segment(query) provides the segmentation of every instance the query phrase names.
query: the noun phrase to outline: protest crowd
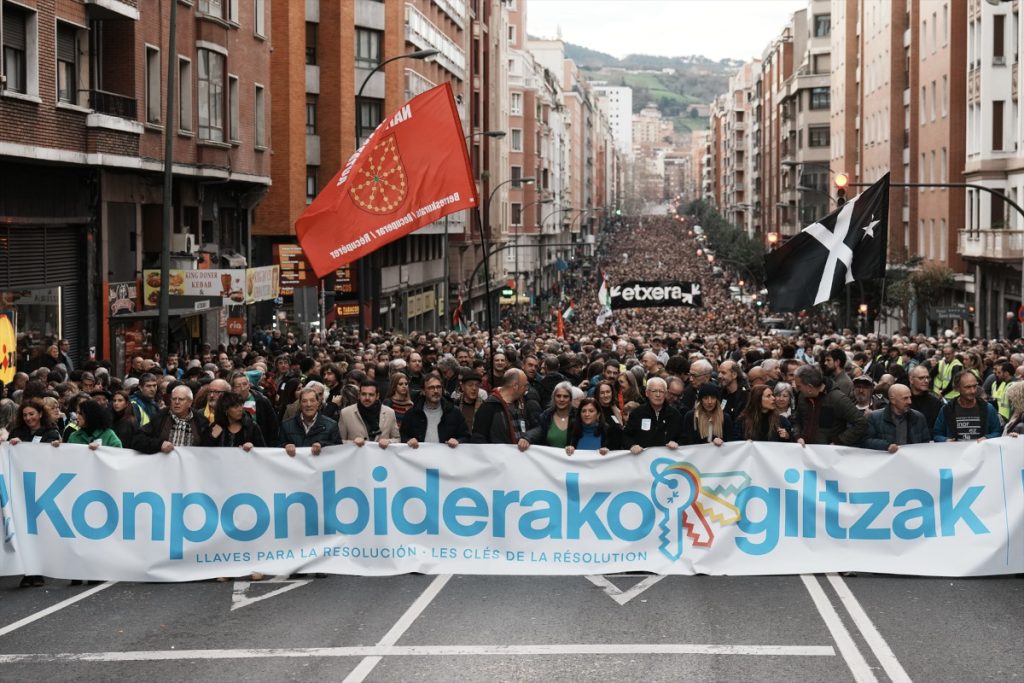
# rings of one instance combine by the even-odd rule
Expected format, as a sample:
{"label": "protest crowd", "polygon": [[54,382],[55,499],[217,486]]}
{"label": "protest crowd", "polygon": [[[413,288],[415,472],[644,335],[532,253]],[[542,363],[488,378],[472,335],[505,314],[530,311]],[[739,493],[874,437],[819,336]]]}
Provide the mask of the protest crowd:
{"label": "protest crowd", "polygon": [[[973,339],[960,335],[861,335],[830,329],[825,319],[811,315],[792,321],[796,333],[774,334],[759,323],[759,310],[731,295],[681,221],[668,217],[629,218],[603,242],[591,277],[567,274],[558,297],[576,304],[559,337],[550,315],[496,331],[492,353],[485,329],[440,333],[373,333],[363,340],[339,328],[306,337],[276,329],[222,348],[205,348],[194,357],[134,357],[126,373],[102,360],[75,365],[56,344],[32,372],[18,372],[0,400],[0,438],[9,442],[69,443],[130,449],[159,457],[181,447],[282,448],[282,457],[315,457],[326,447],[344,443],[374,449],[442,442],[455,451],[466,442],[511,444],[528,457],[530,449],[546,445],[566,452],[628,450],[636,454],[653,447],[718,446],[727,441],[748,440],[856,446],[898,456],[900,446],[928,442],[976,440],[1024,433],[1024,340]],[[596,298],[600,273],[611,283],[633,279],[701,282],[704,305],[605,311]],[[25,577],[21,585],[43,585],[43,577]]]}

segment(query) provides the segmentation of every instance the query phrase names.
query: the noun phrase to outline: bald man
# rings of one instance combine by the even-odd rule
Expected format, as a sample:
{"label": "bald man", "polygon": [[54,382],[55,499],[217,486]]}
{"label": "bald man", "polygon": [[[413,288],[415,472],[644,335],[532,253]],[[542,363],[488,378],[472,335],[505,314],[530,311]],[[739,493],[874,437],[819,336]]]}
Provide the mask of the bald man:
{"label": "bald man", "polygon": [[917,443],[925,443],[930,441],[930,430],[924,415],[918,411],[911,408],[912,394],[910,388],[901,384],[893,384],[888,391],[889,406],[873,411],[868,417],[868,432],[864,445],[870,449],[886,451],[891,454],[896,453],[900,446]]}

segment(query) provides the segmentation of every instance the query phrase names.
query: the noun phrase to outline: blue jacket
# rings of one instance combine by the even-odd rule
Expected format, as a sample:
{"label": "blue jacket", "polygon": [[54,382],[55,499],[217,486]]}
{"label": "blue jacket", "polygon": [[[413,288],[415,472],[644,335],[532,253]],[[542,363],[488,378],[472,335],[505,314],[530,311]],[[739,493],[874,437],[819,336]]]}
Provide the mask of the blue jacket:
{"label": "blue jacket", "polygon": [[[947,402],[940,410],[933,429],[933,437],[936,442],[944,442],[956,437],[954,421],[952,415],[954,403],[958,400],[953,398],[953,401]],[[996,438],[1001,436],[1002,430],[998,414],[995,408],[989,403],[978,400],[977,405],[986,407],[987,423],[983,429],[984,433],[980,435],[986,438]]]}
{"label": "blue jacket", "polygon": [[[892,444],[896,442],[896,426],[890,409],[887,407],[872,411],[868,418],[868,431],[863,447],[884,451]],[[908,444],[925,443],[932,441],[926,419],[922,413],[910,408],[907,413],[907,430]]]}

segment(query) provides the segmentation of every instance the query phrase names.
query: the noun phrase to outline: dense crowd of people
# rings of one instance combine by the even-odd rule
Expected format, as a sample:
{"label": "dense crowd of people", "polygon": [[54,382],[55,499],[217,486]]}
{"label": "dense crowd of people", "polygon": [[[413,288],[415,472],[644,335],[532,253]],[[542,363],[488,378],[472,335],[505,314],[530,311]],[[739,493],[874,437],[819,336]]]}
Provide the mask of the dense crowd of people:
{"label": "dense crowd of people", "polygon": [[[170,454],[178,447],[281,448],[288,457],[318,456],[323,448],[343,443],[382,449],[439,442],[455,450],[465,443],[510,444],[523,451],[540,446],[562,449],[569,458],[578,452],[670,448],[744,440],[858,446],[894,454],[905,444],[973,440],[1024,433],[1024,342],[916,335],[860,336],[821,329],[784,337],[762,330],[749,306],[732,300],[724,286],[715,284],[706,260],[673,247],[672,234],[684,228],[669,218],[646,217],[626,227],[636,231],[633,253],[606,252],[600,268],[611,281],[632,278],[701,281],[704,285],[704,308],[635,309],[597,325],[596,284],[591,280],[566,289],[581,304],[564,337],[543,331],[505,330],[496,335],[492,352],[486,334],[474,329],[466,333],[373,334],[364,341],[335,330],[305,340],[278,330],[228,347],[204,349],[194,357],[134,357],[127,372],[118,372],[105,360],[69,369],[70,362],[45,363],[30,373],[18,372],[0,400],[0,438],[11,442],[68,443],[131,449],[146,454]],[[25,577],[22,585],[41,585],[43,577]]]}

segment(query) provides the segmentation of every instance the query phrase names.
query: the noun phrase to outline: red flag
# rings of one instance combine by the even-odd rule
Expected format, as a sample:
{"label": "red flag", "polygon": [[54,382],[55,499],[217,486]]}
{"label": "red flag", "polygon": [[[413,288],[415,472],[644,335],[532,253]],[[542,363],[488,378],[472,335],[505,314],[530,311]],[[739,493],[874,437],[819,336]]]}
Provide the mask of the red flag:
{"label": "red flag", "polygon": [[566,337],[565,336],[564,321],[562,312],[559,307],[557,310],[557,337],[562,338]]}
{"label": "red flag", "polygon": [[450,85],[445,83],[415,97],[385,119],[297,220],[295,227],[298,240],[317,277],[321,277],[384,246],[401,237],[450,213],[478,206],[478,200],[462,129]]}

